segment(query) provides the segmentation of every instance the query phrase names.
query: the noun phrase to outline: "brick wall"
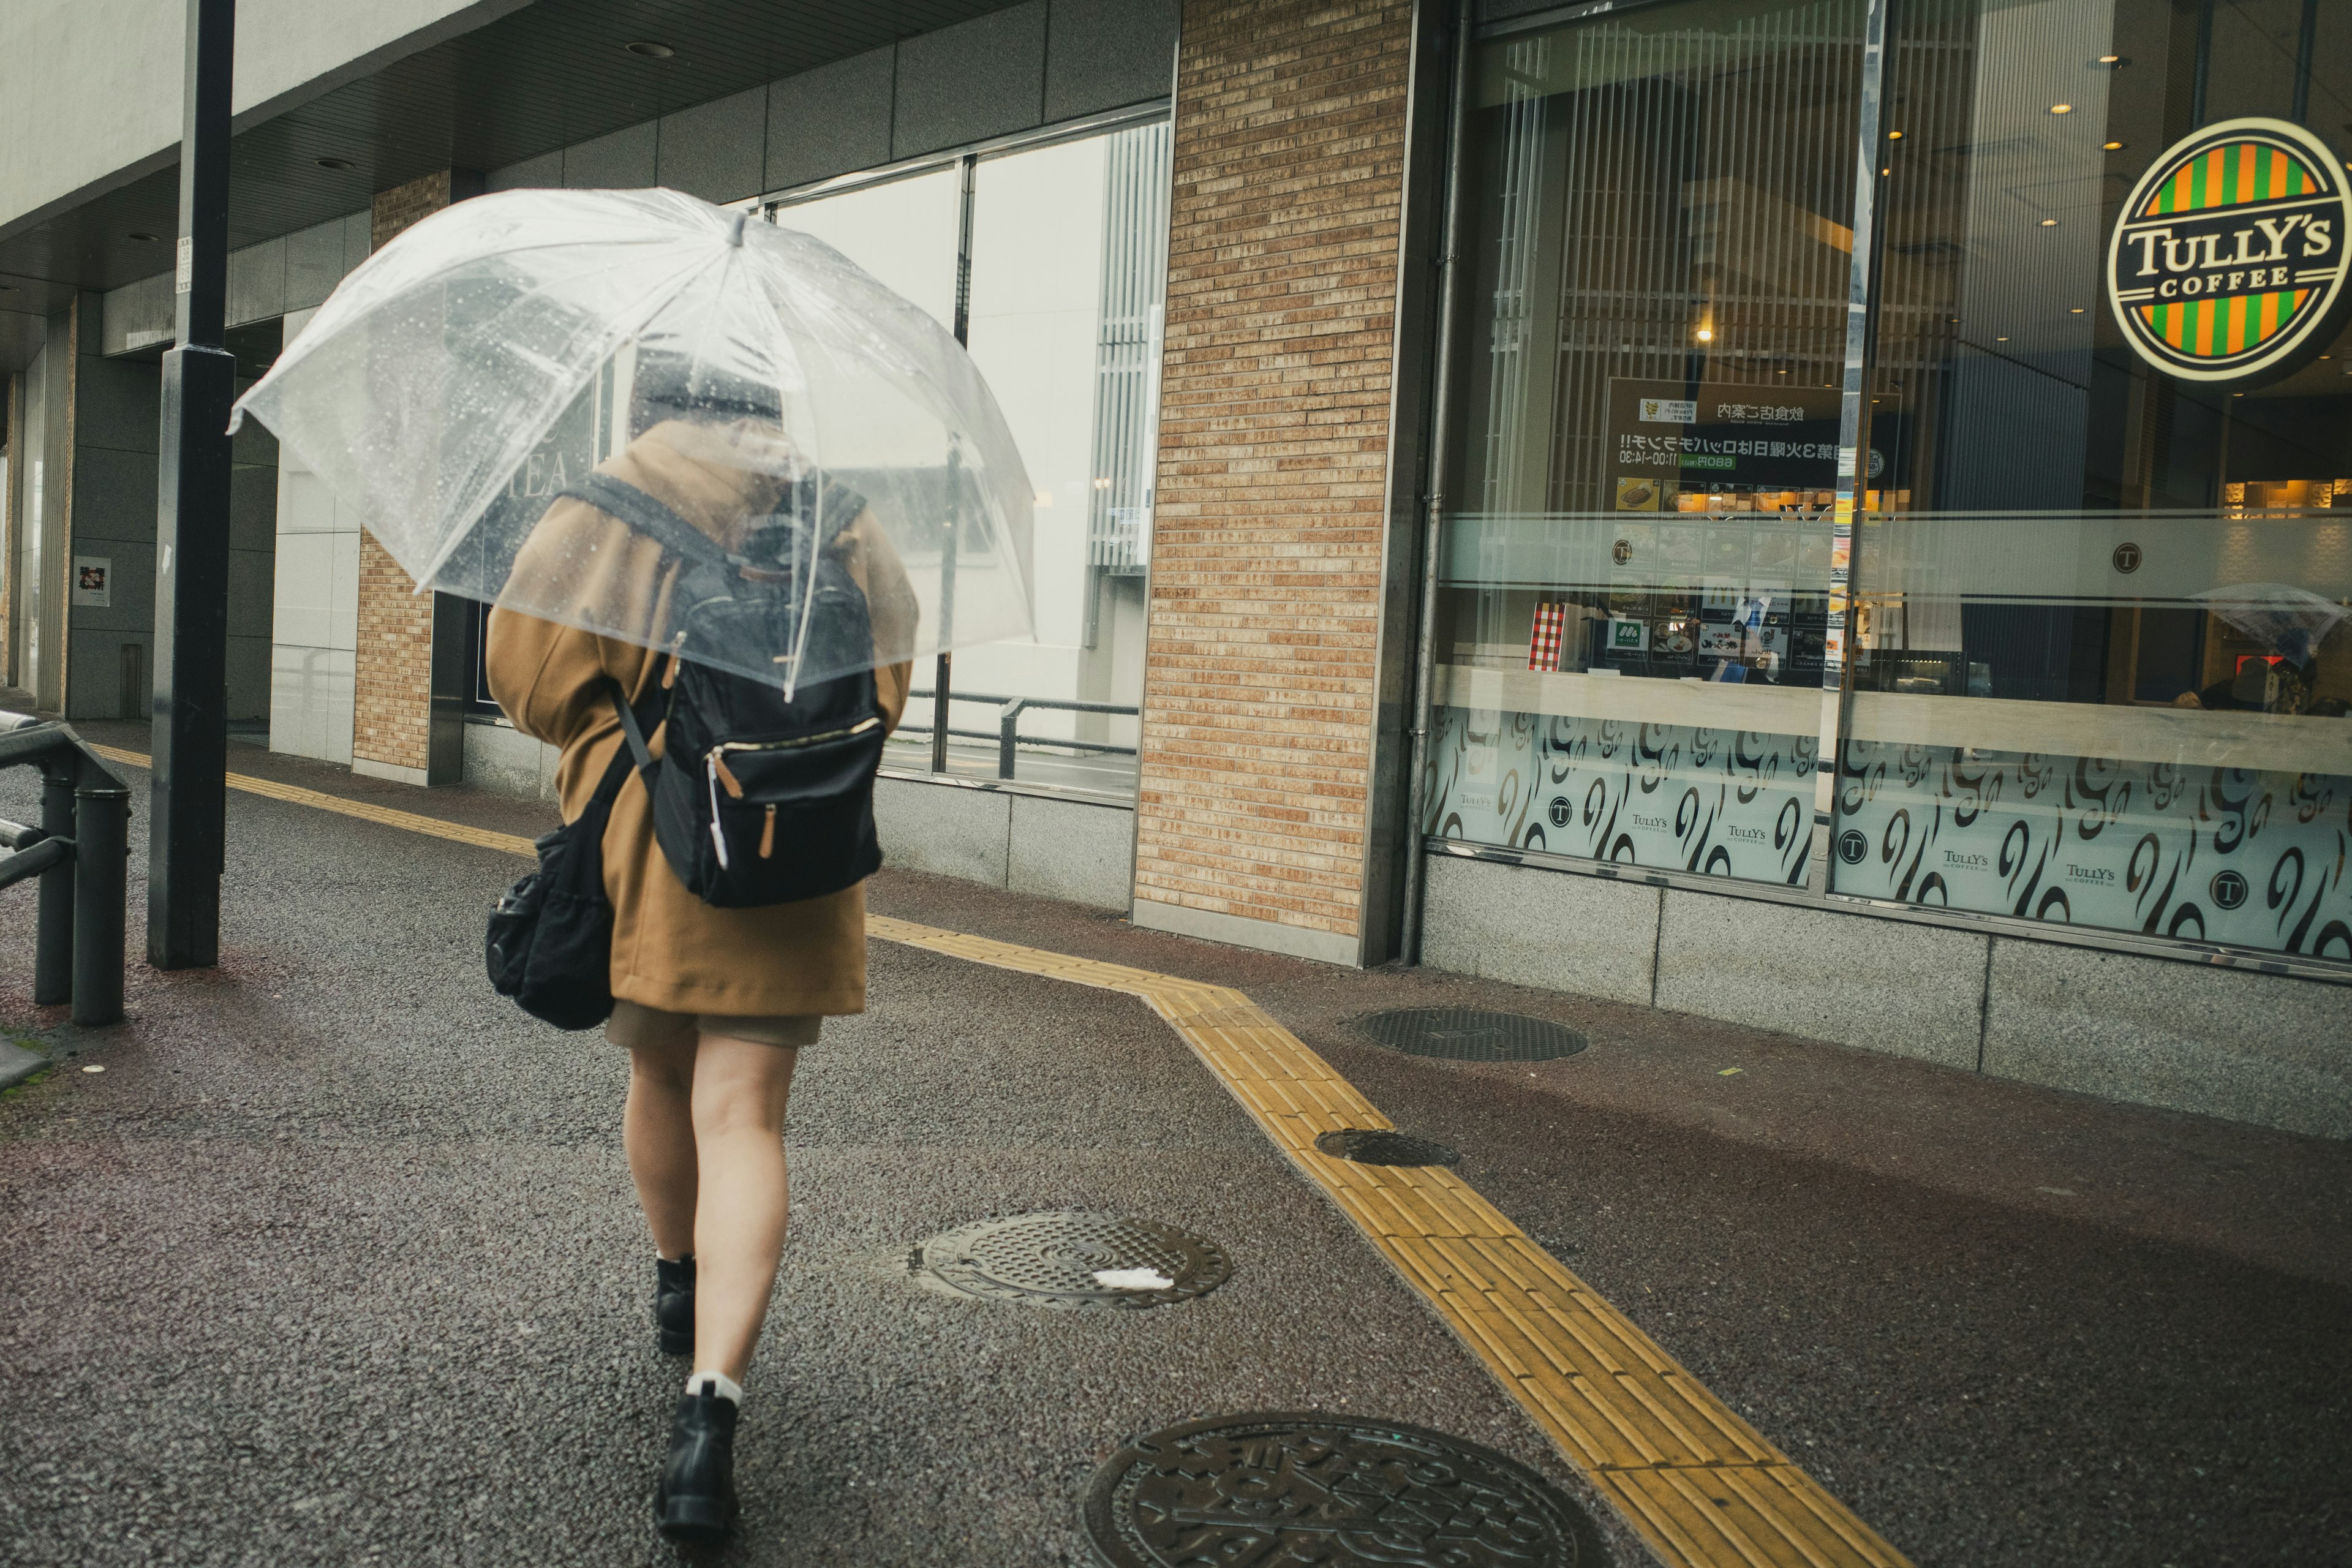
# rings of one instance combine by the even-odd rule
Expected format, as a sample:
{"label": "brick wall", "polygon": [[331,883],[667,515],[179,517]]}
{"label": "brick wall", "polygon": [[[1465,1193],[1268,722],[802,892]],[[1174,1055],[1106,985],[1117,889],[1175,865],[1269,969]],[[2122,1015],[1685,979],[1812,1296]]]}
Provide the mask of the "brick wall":
{"label": "brick wall", "polygon": [[1185,0],[1176,96],[1170,266],[1137,858],[1138,898],[1349,938],[1359,935],[1370,786],[1391,355],[1411,47],[1410,0]]}
{"label": "brick wall", "polygon": [[[413,593],[415,583],[372,535],[362,532],[360,549],[352,752],[355,759],[424,773],[430,763],[433,596]],[[371,249],[380,249],[405,228],[450,205],[451,172],[443,170],[376,195],[372,212]]]}

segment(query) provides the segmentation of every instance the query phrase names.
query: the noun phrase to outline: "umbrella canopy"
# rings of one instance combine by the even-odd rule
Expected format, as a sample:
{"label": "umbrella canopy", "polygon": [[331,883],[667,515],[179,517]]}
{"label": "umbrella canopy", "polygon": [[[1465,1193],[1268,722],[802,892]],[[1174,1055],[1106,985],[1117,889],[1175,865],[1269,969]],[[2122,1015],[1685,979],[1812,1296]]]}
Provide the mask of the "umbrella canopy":
{"label": "umbrella canopy", "polygon": [[[1008,426],[980,373],[949,331],[817,239],[669,191],[509,191],[460,203],[413,226],[354,271],[239,404],[230,427],[253,414],[351,510],[418,584],[659,648],[786,686],[1030,630],[1032,489]],[[869,559],[880,543],[898,558],[913,610],[875,618],[875,638],[830,634],[821,566],[852,528]],[[757,602],[758,614],[688,615],[715,595]],[[591,507],[662,545],[635,552]],[[622,561],[664,564],[616,588]]]}
{"label": "umbrella canopy", "polygon": [[2255,583],[2221,586],[2191,596],[2231,626],[2269,644],[2273,651],[2301,665],[2347,615],[2343,607],[2308,590],[2280,583]]}

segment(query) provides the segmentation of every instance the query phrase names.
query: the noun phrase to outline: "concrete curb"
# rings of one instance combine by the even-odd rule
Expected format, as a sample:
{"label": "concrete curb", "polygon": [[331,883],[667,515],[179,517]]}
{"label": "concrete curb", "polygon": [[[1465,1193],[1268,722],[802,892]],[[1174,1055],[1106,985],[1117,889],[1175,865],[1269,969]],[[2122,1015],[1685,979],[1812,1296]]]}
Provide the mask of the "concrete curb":
{"label": "concrete curb", "polygon": [[0,1040],[0,1089],[5,1089],[52,1066],[51,1058],[5,1040]]}

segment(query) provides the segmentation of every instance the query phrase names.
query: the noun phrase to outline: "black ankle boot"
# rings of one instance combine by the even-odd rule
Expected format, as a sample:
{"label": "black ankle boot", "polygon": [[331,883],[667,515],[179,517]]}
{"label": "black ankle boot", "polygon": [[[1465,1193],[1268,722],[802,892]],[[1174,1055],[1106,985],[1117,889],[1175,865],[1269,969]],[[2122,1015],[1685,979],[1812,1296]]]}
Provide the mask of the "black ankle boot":
{"label": "black ankle boot", "polygon": [[730,1534],[739,1510],[732,1479],[732,1446],[739,1412],[735,1403],[713,1394],[691,1393],[682,1396],[674,1417],[671,1445],[655,1501],[656,1523],[664,1535],[674,1541],[698,1545],[719,1545]]}
{"label": "black ankle boot", "polygon": [[675,1262],[657,1258],[654,1316],[657,1327],[659,1349],[666,1354],[690,1355],[694,1348],[694,1311],[695,1262],[691,1254]]}

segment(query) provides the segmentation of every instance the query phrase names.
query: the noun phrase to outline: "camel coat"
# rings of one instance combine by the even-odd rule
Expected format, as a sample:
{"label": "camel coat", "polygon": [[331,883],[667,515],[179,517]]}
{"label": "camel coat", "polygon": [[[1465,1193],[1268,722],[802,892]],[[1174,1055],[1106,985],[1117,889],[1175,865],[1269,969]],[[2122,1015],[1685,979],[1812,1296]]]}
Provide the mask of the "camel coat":
{"label": "camel coat", "polygon": [[[863,884],[818,899],[763,908],[721,909],[704,904],[680,883],[653,838],[649,797],[634,771],[620,789],[604,839],[605,889],[615,911],[611,987],[615,997],[665,1011],[740,1016],[858,1014],[864,1007],[866,961]],[[564,820],[579,816],[624,742],[606,679],[640,700],[665,661],[646,647],[499,607],[490,616],[486,661],[491,692],[518,730],[562,748],[557,780]],[[654,542],[582,500],[561,497],[546,512],[518,556],[517,579],[558,584],[559,595],[601,605],[599,624],[662,626],[677,569]],[[650,493],[721,543],[739,544],[744,522],[773,508],[776,482],[730,464],[726,428],[667,422],[652,427],[599,469]],[[835,548],[867,598],[877,647],[877,692],[887,721],[895,729],[908,696],[916,604],[901,565],[869,510],[842,533]],[[665,740],[658,727],[648,742],[657,756]]]}

